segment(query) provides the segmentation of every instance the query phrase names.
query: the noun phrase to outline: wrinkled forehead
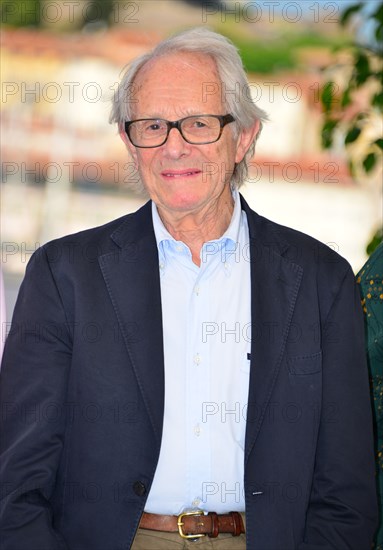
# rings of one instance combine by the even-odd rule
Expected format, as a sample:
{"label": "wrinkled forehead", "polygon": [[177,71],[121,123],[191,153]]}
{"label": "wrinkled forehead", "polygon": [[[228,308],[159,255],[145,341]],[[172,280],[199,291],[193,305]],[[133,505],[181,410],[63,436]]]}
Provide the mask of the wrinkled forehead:
{"label": "wrinkled forehead", "polygon": [[194,52],[185,52],[181,51],[168,53],[151,59],[142,66],[135,76],[134,82],[144,82],[152,78],[165,77],[174,78],[177,76],[194,74],[198,78],[206,78],[219,80],[216,64],[211,55]]}
{"label": "wrinkled forehead", "polygon": [[216,64],[210,55],[190,52],[179,52],[166,54],[149,60],[137,73],[133,81],[133,86],[137,105],[132,105],[134,112],[139,103],[145,103],[148,98],[161,100],[168,97],[169,101],[189,101],[207,103],[213,99],[216,103],[221,103],[221,83]]}

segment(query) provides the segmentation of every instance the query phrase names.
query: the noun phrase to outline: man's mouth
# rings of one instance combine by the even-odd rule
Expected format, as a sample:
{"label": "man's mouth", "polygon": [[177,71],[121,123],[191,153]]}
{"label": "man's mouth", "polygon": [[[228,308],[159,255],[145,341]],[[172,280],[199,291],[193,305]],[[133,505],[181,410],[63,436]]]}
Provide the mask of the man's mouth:
{"label": "man's mouth", "polygon": [[188,177],[197,175],[201,173],[201,170],[197,169],[187,169],[183,170],[165,170],[161,172],[161,175],[168,178]]}

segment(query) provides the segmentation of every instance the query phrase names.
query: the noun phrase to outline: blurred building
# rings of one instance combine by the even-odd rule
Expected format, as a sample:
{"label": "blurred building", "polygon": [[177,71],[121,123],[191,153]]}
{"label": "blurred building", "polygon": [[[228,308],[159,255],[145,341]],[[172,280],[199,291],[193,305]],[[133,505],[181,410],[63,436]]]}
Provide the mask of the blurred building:
{"label": "blurred building", "polygon": [[[133,58],[152,48],[163,35],[149,26],[145,31],[117,26],[111,29],[69,34],[29,29],[3,29],[1,34],[2,68],[1,130],[2,158],[2,217],[3,264],[5,272],[22,273],[32,250],[40,243],[60,235],[104,222],[136,208],[145,199],[131,195],[130,189],[136,178],[135,170],[116,131],[108,122],[111,98],[117,89],[122,67]],[[251,167],[249,181],[243,191],[253,207],[262,214],[307,232],[337,248],[357,268],[365,261],[364,247],[378,218],[376,200],[372,201],[366,189],[356,186],[349,176],[342,151],[323,152],[320,145],[321,107],[319,96],[320,75],[317,70],[302,74],[294,71],[268,75],[250,75],[252,98],[270,114],[270,121],[265,125]],[[235,89],[227,93],[244,94],[243,90]],[[318,58],[318,51],[306,55]]]}

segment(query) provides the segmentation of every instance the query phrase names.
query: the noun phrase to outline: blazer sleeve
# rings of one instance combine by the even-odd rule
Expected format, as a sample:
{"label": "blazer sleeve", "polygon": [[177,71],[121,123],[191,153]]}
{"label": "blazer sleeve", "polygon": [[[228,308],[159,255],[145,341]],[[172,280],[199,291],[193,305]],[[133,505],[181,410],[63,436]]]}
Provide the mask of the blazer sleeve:
{"label": "blazer sleeve", "polygon": [[373,449],[372,414],[364,340],[363,319],[360,301],[352,271],[349,267],[335,295],[322,327],[323,383],[320,423],[315,468],[308,509],[304,542],[298,546],[299,550],[370,550],[377,523],[377,501]]}
{"label": "blazer sleeve", "polygon": [[71,359],[71,339],[62,299],[57,288],[44,248],[40,248],[31,258],[19,293],[12,324],[5,347],[0,382],[0,396],[2,406],[0,456],[1,495],[0,508],[1,550],[66,550],[67,546],[63,538],[53,525],[52,496],[58,465],[61,458],[65,426],[65,398]]}

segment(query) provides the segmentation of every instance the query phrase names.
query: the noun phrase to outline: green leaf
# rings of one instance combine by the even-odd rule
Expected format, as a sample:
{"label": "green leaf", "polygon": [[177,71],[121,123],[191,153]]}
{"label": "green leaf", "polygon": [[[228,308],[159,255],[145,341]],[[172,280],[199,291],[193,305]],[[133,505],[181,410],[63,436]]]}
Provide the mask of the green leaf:
{"label": "green leaf", "polygon": [[365,170],[367,173],[371,171],[375,165],[376,163],[376,157],[375,153],[372,152],[367,155],[363,161],[363,166]]}
{"label": "green leaf", "polygon": [[352,178],[355,178],[356,174],[355,170],[355,166],[353,160],[350,158],[348,161],[348,166],[350,174]]}
{"label": "green leaf", "polygon": [[367,255],[370,256],[383,240],[383,231],[382,227],[379,227],[374,234],[371,240],[368,244],[366,248]]}
{"label": "green leaf", "polygon": [[380,91],[373,96],[372,101],[372,105],[378,108],[382,111],[383,109],[383,91]]}
{"label": "green leaf", "polygon": [[376,41],[377,41],[379,45],[383,39],[383,24],[381,24],[376,27],[375,34]]}
{"label": "green leaf", "polygon": [[322,138],[322,147],[326,149],[330,148],[332,146],[333,140],[333,133],[339,121],[331,119],[328,119],[323,126],[321,138]]}
{"label": "green leaf", "polygon": [[345,143],[346,145],[354,142],[359,136],[361,132],[361,129],[357,127],[352,127],[348,132],[345,138]]}
{"label": "green leaf", "polygon": [[351,103],[350,88],[349,86],[343,93],[342,99],[341,102],[341,106],[344,107],[348,106]]}
{"label": "green leaf", "polygon": [[378,138],[378,139],[374,141],[374,144],[378,146],[379,148],[383,150],[383,138]]}
{"label": "green leaf", "polygon": [[345,26],[347,22],[352,15],[357,12],[363,7],[363,3],[359,3],[354,5],[353,5],[346,9],[341,16],[340,21],[341,26]]}
{"label": "green leaf", "polygon": [[362,111],[363,112],[358,113],[355,118],[355,120],[359,122],[360,121],[362,121],[369,117],[365,115],[367,114],[366,113]]}
{"label": "green leaf", "polygon": [[383,22],[383,3],[380,3],[380,4],[376,12],[373,13],[373,17],[379,22]]}
{"label": "green leaf", "polygon": [[376,23],[375,36],[378,46],[380,43],[380,49],[382,49],[382,45],[381,43],[383,39],[383,2],[378,3],[378,8],[372,15],[372,16],[375,20]]}
{"label": "green leaf", "polygon": [[335,86],[334,82],[331,81],[326,83],[323,87],[321,95],[321,101],[323,106],[326,113],[330,112],[333,104],[334,102],[334,95]]}
{"label": "green leaf", "polygon": [[370,75],[369,61],[366,55],[362,52],[358,52],[355,58],[355,67],[356,73],[355,77],[356,85],[359,86],[365,82]]}

